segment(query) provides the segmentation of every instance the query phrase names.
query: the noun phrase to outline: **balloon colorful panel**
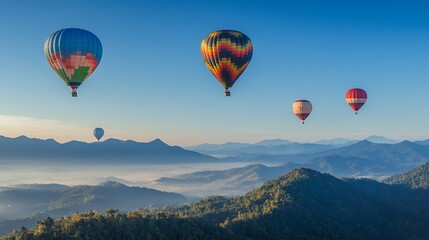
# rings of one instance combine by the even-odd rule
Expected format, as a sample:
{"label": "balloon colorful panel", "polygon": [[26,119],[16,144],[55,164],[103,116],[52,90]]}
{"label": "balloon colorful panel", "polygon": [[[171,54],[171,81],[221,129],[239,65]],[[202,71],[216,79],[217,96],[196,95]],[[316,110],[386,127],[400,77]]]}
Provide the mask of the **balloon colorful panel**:
{"label": "balloon colorful panel", "polygon": [[50,65],[63,81],[69,86],[74,89],[80,86],[97,67],[101,60],[102,56],[102,46],[100,40],[92,33],[86,30],[74,28],[67,28],[55,32],[46,40],[44,48],[46,56]]}
{"label": "balloon colorful panel", "polygon": [[292,110],[297,117],[301,120],[303,121],[308,117],[312,110],[312,103],[307,100],[298,100],[294,102],[292,106]]}
{"label": "balloon colorful panel", "polygon": [[355,88],[348,90],[346,94],[346,100],[347,102],[356,113],[365,103],[367,99],[367,93],[362,89],[358,88]]}
{"label": "balloon colorful panel", "polygon": [[243,72],[249,64],[251,60],[253,52],[253,46],[251,40],[244,34],[238,31],[228,30],[219,30],[211,33],[202,40],[201,47],[202,56],[206,66],[218,80],[225,89],[232,87],[235,82]]}

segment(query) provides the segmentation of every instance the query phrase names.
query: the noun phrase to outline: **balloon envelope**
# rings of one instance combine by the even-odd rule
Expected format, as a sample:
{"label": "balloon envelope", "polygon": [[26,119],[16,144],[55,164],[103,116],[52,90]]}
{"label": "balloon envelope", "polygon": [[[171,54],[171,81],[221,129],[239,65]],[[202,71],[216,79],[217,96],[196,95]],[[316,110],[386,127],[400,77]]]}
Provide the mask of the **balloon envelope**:
{"label": "balloon envelope", "polygon": [[365,103],[367,99],[367,93],[362,89],[358,88],[354,88],[349,90],[348,90],[345,97],[346,97],[346,101],[355,112],[357,113],[357,112]]}
{"label": "balloon envelope", "polygon": [[45,54],[51,67],[66,84],[72,88],[74,93],[77,88],[88,78],[97,67],[102,57],[102,46],[100,41],[96,35],[86,30],[75,28],[67,28],[55,32],[49,36],[45,43],[44,48]]}
{"label": "balloon envelope", "polygon": [[312,110],[312,105],[310,101],[306,100],[298,100],[294,102],[292,106],[292,110],[298,118],[304,122],[304,120],[308,117]]}
{"label": "balloon envelope", "polygon": [[104,136],[104,130],[101,128],[95,128],[93,132],[93,134],[98,141]]}
{"label": "balloon envelope", "polygon": [[238,31],[230,30],[220,30],[211,33],[202,40],[201,47],[202,57],[206,66],[218,80],[225,89],[232,87],[235,82],[247,67],[251,60],[253,52],[253,46],[251,40],[244,34]]}

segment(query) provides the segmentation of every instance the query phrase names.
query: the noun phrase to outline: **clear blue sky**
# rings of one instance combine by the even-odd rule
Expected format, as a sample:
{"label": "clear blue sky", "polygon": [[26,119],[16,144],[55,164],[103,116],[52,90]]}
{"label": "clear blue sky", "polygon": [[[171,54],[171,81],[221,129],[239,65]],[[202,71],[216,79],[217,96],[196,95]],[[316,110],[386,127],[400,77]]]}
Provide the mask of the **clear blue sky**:
{"label": "clear blue sky", "polygon": [[[106,137],[147,141],[158,137],[171,144],[186,145],[206,142],[217,143],[229,141],[253,142],[264,139],[277,138],[306,141],[339,137],[360,138],[375,134],[400,139],[429,138],[429,1],[396,0],[282,1],[210,1],[87,1],[5,0],[0,2],[0,135],[13,136],[24,134],[34,137],[47,138],[51,137],[61,141],[74,139],[93,141],[91,130],[99,125],[106,130]],[[50,68],[43,51],[43,42],[53,31],[69,27],[79,27],[93,32],[100,38],[104,49],[103,58],[98,68],[79,89],[79,98],[71,98],[69,89]],[[209,33],[221,29],[232,29],[242,31],[252,39],[254,46],[253,61],[231,90],[233,96],[224,98],[222,87],[203,64],[200,51],[201,40]],[[353,87],[363,87],[368,93],[368,102],[356,117],[343,98],[346,91]],[[297,99],[309,99],[313,104],[313,111],[303,127],[291,111],[291,103]]]}

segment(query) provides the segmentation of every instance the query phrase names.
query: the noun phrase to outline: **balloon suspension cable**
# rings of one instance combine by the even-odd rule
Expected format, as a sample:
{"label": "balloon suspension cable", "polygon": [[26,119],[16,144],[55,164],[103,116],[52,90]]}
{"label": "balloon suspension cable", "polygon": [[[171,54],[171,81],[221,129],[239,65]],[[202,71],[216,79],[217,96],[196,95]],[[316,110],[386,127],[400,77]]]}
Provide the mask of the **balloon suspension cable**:
{"label": "balloon suspension cable", "polygon": [[226,88],[225,91],[224,96],[230,96],[230,92],[228,88]]}
{"label": "balloon suspension cable", "polygon": [[77,97],[77,91],[74,87],[74,89],[72,89],[72,97]]}

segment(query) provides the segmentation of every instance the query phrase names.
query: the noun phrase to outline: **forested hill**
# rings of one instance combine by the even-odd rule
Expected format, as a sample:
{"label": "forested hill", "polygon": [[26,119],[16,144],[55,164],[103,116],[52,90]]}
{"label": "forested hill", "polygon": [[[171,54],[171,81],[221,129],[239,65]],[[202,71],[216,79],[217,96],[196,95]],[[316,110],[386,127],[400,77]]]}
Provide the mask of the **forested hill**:
{"label": "forested hill", "polygon": [[390,184],[394,184],[405,185],[412,188],[416,188],[429,189],[429,162],[426,163],[412,170],[405,172],[406,173],[397,174],[388,178],[383,181]]}
{"label": "forested hill", "polygon": [[411,239],[415,236],[417,240],[429,235],[429,206],[425,201],[429,201],[429,191],[416,191],[406,188],[388,185],[369,180],[341,180],[327,174],[323,174],[309,169],[298,169],[269,182],[241,197],[231,199],[216,197],[207,199],[190,205],[185,212],[190,216],[198,216],[205,217],[227,229],[231,230],[236,234],[254,239]]}
{"label": "forested hill", "polygon": [[6,240],[15,239],[169,239],[348,239],[426,239],[429,234],[429,191],[389,185],[369,180],[340,179],[308,169],[298,169],[269,182],[243,196],[234,198],[210,197],[187,206],[173,209],[150,210],[131,212],[124,214],[112,210],[103,215],[97,213],[77,214],[55,221],[49,218],[39,223],[33,231],[24,229],[2,238]]}

